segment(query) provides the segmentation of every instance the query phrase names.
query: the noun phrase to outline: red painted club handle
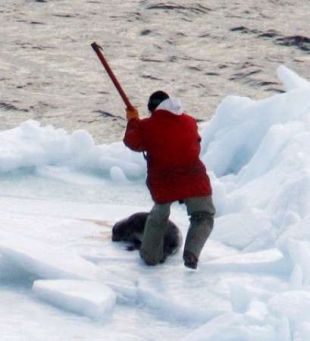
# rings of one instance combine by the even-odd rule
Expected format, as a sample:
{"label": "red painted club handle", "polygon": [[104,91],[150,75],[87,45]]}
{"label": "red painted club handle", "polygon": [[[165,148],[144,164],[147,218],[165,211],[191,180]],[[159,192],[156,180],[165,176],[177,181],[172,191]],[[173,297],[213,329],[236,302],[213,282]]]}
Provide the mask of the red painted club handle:
{"label": "red painted club handle", "polygon": [[116,77],[109,65],[102,52],[102,48],[95,42],[91,44],[91,45],[98,57],[109,76],[113,83],[123,100],[125,104],[128,109],[132,109],[133,107],[128,98],[122,87]]}

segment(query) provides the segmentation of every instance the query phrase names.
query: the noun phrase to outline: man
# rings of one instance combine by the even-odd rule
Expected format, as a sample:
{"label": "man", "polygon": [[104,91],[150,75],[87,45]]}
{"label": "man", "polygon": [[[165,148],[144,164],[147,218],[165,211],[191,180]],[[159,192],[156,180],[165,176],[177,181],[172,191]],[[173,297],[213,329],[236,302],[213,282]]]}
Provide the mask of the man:
{"label": "man", "polygon": [[154,201],[154,205],[147,220],[143,236],[140,254],[147,265],[155,265],[164,261],[163,238],[170,213],[170,207],[173,202],[177,201],[185,203],[190,220],[190,225],[185,242],[183,256],[185,266],[196,269],[201,251],[212,230],[215,211],[212,201],[212,191],[210,181],[203,163],[199,158],[200,150],[200,137],[195,119],[183,112],[179,101],[170,97],[164,91],[156,91],[149,97],[148,109],[152,116],[141,120],[135,108],[127,109],[127,126],[123,142],[132,150],[144,153],[147,163],[147,185]]}

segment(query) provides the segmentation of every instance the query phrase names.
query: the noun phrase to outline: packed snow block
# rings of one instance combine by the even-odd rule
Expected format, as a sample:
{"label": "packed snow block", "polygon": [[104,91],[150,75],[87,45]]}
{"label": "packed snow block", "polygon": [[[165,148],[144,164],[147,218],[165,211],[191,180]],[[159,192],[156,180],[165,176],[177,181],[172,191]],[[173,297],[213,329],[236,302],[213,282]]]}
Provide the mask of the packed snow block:
{"label": "packed snow block", "polygon": [[246,253],[240,253],[236,255],[231,255],[228,257],[223,257],[209,262],[201,265],[203,267],[207,270],[220,271],[235,271],[256,272],[279,273],[283,274],[288,272],[286,260],[282,253],[277,249],[270,249],[265,251]]}
{"label": "packed snow block", "polygon": [[110,316],[116,303],[116,295],[112,289],[98,282],[93,281],[71,280],[36,280],[33,285],[33,293],[39,298],[55,306],[68,311],[95,319],[101,319]]}
{"label": "packed snow block", "polygon": [[98,269],[96,265],[67,250],[65,250],[28,238],[4,235],[5,234],[0,233],[0,253],[5,261],[9,262],[11,266],[21,269],[27,273],[33,274],[39,278],[52,279],[64,278],[81,279],[94,279],[97,277]]}

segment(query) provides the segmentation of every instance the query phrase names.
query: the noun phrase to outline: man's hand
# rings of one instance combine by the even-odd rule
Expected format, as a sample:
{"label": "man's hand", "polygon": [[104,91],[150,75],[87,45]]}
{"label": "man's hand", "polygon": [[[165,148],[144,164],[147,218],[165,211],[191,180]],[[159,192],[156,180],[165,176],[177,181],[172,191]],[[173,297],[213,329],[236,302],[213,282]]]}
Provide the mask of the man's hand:
{"label": "man's hand", "polygon": [[127,121],[130,121],[131,119],[135,119],[139,118],[139,114],[137,109],[134,107],[127,107],[126,110],[126,115]]}

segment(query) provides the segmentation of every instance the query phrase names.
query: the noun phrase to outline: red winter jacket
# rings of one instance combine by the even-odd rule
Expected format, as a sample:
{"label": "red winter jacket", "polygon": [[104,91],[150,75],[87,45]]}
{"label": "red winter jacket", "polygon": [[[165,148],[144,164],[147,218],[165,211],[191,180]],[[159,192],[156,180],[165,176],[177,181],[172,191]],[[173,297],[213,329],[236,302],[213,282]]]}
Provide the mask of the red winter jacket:
{"label": "red winter jacket", "polygon": [[161,105],[152,113],[151,117],[143,119],[132,119],[128,122],[124,138],[124,143],[132,150],[146,153],[147,167],[147,185],[155,202],[161,204],[180,200],[191,197],[206,196],[212,194],[211,184],[204,165],[199,158],[200,148],[200,138],[197,127],[196,121],[190,116],[184,113],[174,113],[169,110],[169,102],[173,104],[171,99],[162,102],[166,105]]}

